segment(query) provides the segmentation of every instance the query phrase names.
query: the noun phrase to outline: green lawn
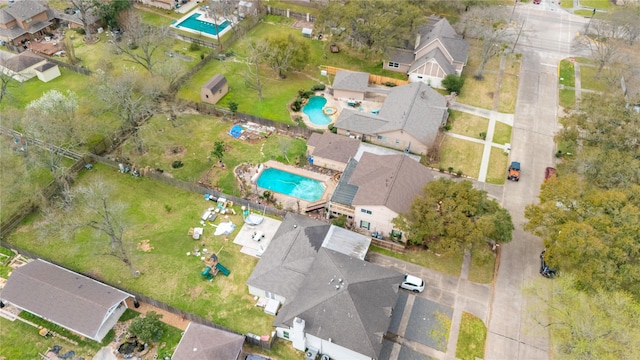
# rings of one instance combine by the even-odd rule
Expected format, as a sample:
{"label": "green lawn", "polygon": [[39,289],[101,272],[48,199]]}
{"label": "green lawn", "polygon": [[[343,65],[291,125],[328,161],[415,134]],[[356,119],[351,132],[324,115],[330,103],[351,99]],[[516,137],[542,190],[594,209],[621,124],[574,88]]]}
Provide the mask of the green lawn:
{"label": "green lawn", "polygon": [[459,111],[452,110],[451,113],[451,128],[450,132],[475,138],[480,139],[480,132],[486,132],[488,127],[488,119],[478,116]]}
{"label": "green lawn", "polygon": [[[306,144],[304,140],[291,138],[279,135],[273,135],[258,141],[247,141],[236,139],[227,134],[234,123],[209,116],[192,114],[181,116],[177,120],[180,125],[174,128],[163,115],[154,116],[141,130],[141,136],[148,149],[144,155],[138,155],[133,149],[133,144],[131,140],[127,141],[123,148],[130,158],[132,162],[140,167],[148,166],[153,169],[159,168],[170,174],[175,178],[190,182],[198,182],[217,160],[210,155],[216,141],[224,141],[226,150],[223,158],[226,168],[213,167],[212,176],[206,179],[213,187],[219,187],[222,192],[233,195],[240,196],[239,188],[232,168],[243,162],[251,162],[255,164],[272,159],[286,163],[288,158],[295,166],[295,160],[306,153]],[[170,165],[177,160],[183,161],[184,166],[174,170]],[[286,144],[287,156],[285,157],[282,151]]]}
{"label": "green lawn", "polygon": [[505,144],[511,142],[511,138],[512,126],[503,123],[496,120],[492,142],[499,144]]}
{"label": "green lawn", "polygon": [[559,83],[564,86],[575,87],[575,73],[574,62],[567,60],[563,60],[560,62],[559,77]]}
{"label": "green lawn", "polygon": [[86,95],[94,85],[89,77],[61,68],[59,69],[62,75],[48,82],[44,83],[36,78],[30,80],[23,83],[17,88],[9,90],[13,99],[10,104],[3,102],[3,106],[9,106],[22,109],[30,102],[40,97],[44,92],[55,89],[65,94],[68,89],[77,93],[79,99]]}
{"label": "green lawn", "polygon": [[572,8],[574,4],[574,1],[572,0],[561,0],[561,7],[564,8]]}
{"label": "green lawn", "polygon": [[593,14],[593,10],[587,10],[582,9],[578,10],[575,10],[574,13],[575,15],[582,16],[587,18],[591,18]]}
{"label": "green lawn", "polygon": [[476,252],[471,252],[471,261],[468,278],[469,281],[486,284],[490,284],[493,280],[494,271],[495,267],[495,256],[491,256],[489,259],[478,256]]}
{"label": "green lawn", "polygon": [[483,358],[487,331],[486,327],[481,319],[467,312],[463,312],[460,326],[460,330],[456,350],[456,358],[463,360],[475,360],[478,358]]}
{"label": "green lawn", "polygon": [[486,180],[487,183],[501,185],[505,183],[506,175],[506,171],[508,164],[508,155],[504,153],[503,149],[492,147],[490,157],[487,175]]}
{"label": "green lawn", "polygon": [[445,138],[440,148],[440,163],[433,165],[434,167],[447,169],[452,166],[454,172],[461,170],[463,174],[477,179],[479,172],[483,149],[483,145],[481,144],[468,141],[447,136]]}
{"label": "green lawn", "polygon": [[486,109],[493,109],[493,100],[497,79],[497,74],[485,73],[483,80],[477,80],[472,76],[475,70],[466,66],[463,75],[465,82],[460,94],[457,98],[458,102],[473,106],[480,107]]}
{"label": "green lawn", "polygon": [[559,92],[559,105],[565,108],[569,108],[573,106],[575,103],[575,90],[571,89],[560,89]]}
{"label": "green lawn", "polygon": [[[56,236],[33,236],[40,233],[34,226],[44,220],[40,215],[32,215],[13,233],[6,239],[10,244],[63,264],[73,270],[91,274],[96,278],[132,291],[138,292],[186,311],[199,315],[221,325],[242,333],[269,334],[272,330],[273,319],[256,306],[253,297],[246,292],[246,281],[259,259],[240,253],[240,246],[232,244],[232,240],[242,224],[240,207],[236,206],[236,215],[231,215],[228,220],[238,225],[234,234],[227,236],[213,236],[214,227],[206,227],[200,240],[195,241],[187,234],[190,228],[199,226],[200,216],[211,204],[199,194],[187,192],[146,178],[136,178],[120,173],[115,169],[96,164],[93,171],[83,172],[77,183],[82,184],[99,178],[115,187],[111,201],[121,201],[128,204],[125,214],[125,240],[134,266],[143,274],[138,278],[133,278],[127,268],[117,258],[105,255],[107,250],[103,238],[95,239],[95,231],[81,230],[71,240],[63,240]],[[218,276],[211,282],[202,279],[200,273],[205,266],[198,257],[185,255],[189,252],[194,252],[196,247],[205,248],[217,254],[221,263],[231,270],[230,277]],[[138,246],[146,239],[152,250],[144,252]],[[87,215],[76,211],[68,215],[79,219]],[[217,224],[225,219],[218,217]]]}
{"label": "green lawn", "polygon": [[612,10],[616,7],[615,6],[611,1],[612,0],[579,0],[579,4],[584,7],[600,9],[601,10]]}
{"label": "green lawn", "polygon": [[505,73],[502,76],[500,90],[498,107],[498,111],[504,113],[515,113],[516,102],[517,98],[518,90],[518,76]]}
{"label": "green lawn", "polygon": [[597,67],[593,66],[580,66],[581,89],[587,89],[592,90],[600,92],[605,92],[609,88],[603,75],[601,73],[600,78],[596,78],[597,71]]}
{"label": "green lawn", "polygon": [[406,262],[415,264],[453,276],[459,277],[461,270],[463,257],[462,255],[448,256],[439,256],[431,251],[408,249],[402,254],[394,252],[371,245],[370,251],[389,256]]}

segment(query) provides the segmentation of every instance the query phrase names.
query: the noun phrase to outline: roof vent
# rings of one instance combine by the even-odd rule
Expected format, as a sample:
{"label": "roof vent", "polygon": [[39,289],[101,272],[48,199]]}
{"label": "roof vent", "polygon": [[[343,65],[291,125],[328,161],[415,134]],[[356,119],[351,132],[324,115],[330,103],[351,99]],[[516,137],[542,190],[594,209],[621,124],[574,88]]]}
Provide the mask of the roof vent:
{"label": "roof vent", "polygon": [[341,278],[338,279],[339,283],[343,283],[343,279]]}
{"label": "roof vent", "polygon": [[338,290],[340,289],[340,285],[336,285],[335,287],[337,291]]}

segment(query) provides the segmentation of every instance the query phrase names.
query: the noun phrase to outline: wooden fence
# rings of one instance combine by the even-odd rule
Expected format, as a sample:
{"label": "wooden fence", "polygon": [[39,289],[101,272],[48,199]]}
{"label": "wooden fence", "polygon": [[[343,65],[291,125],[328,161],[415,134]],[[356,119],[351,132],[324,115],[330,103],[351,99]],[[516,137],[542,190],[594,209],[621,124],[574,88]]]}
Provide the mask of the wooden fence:
{"label": "wooden fence", "polygon": [[[388,83],[392,83],[397,86],[408,84],[409,82],[406,80],[397,79],[383,76],[374,74],[369,74],[369,83],[377,84],[382,85],[387,85]],[[335,75],[338,70],[353,71],[353,70],[346,69],[330,66],[320,66],[321,70],[326,70],[329,75]]]}
{"label": "wooden fence", "polygon": [[394,242],[386,240],[372,238],[371,241],[372,245],[385,249],[399,253],[404,253],[405,249],[406,248],[404,244]]}
{"label": "wooden fence", "polygon": [[315,17],[309,13],[301,13],[293,11],[289,9],[275,8],[268,5],[266,9],[266,13],[272,15],[283,16],[289,18],[291,17],[299,20],[303,20],[309,22],[315,22]]}

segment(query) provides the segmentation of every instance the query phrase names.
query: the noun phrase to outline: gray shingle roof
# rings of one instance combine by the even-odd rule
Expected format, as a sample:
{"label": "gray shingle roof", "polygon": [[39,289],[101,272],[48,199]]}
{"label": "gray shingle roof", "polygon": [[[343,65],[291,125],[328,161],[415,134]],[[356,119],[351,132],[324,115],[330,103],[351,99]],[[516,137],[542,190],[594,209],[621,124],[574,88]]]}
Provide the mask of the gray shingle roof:
{"label": "gray shingle roof", "polygon": [[315,147],[312,155],[344,163],[348,162],[349,158],[353,157],[357,152],[360,144],[360,140],[355,139],[335,134],[329,131],[325,131],[323,134],[313,133],[308,140],[307,144]]}
{"label": "gray shingle roof", "polygon": [[412,63],[414,61],[415,55],[414,51],[412,50],[396,48],[391,50],[390,51],[390,61],[396,62],[400,64],[403,64],[408,65]]}
{"label": "gray shingle roof", "polygon": [[204,88],[210,89],[212,93],[215,93],[224,86],[227,82],[226,78],[223,75],[219,74],[215,74],[209,81],[203,85],[203,89]]}
{"label": "gray shingle roof", "polygon": [[344,90],[364,92],[367,90],[368,86],[369,74],[361,72],[355,72],[340,70],[339,69],[336,73],[333,84],[333,88],[339,90]]}
{"label": "gray shingle roof", "polygon": [[4,66],[9,69],[13,71],[18,73],[45,60],[45,59],[35,54],[28,52],[24,52],[17,55],[13,56],[5,61]]}
{"label": "gray shingle roof", "polygon": [[8,7],[1,9],[11,16],[19,21],[23,21],[31,18],[43,12],[47,11],[47,8],[38,1],[30,0],[21,0],[9,5]]}
{"label": "gray shingle roof", "polygon": [[369,135],[375,135],[398,130],[404,130],[427,146],[432,146],[442,125],[448,114],[446,106],[447,102],[445,98],[426,84],[417,82],[392,88],[380,110],[379,114],[375,115],[346,109],[342,111],[335,124],[337,128]]}
{"label": "gray shingle roof", "polygon": [[[53,10],[53,14],[56,18],[73,23],[80,25],[84,25],[79,12],[78,13],[68,14],[63,11],[59,10]],[[96,15],[95,10],[91,9],[85,16],[85,17],[90,26],[100,20],[100,16]]]}
{"label": "gray shingle roof", "polygon": [[107,312],[111,308],[132,295],[79,274],[42,260],[35,260],[14,270],[10,276],[0,295],[1,298],[14,305],[78,333],[91,337],[97,337]]}
{"label": "gray shingle roof", "polygon": [[416,196],[422,193],[423,186],[433,179],[433,173],[427,168],[404,154],[390,155],[379,155],[368,153],[364,153],[361,158],[349,182],[357,186],[358,190],[351,205],[380,205],[385,206],[397,213],[404,213],[409,211],[410,205]]}
{"label": "gray shingle roof", "polygon": [[351,206],[354,198],[358,190],[358,186],[349,183],[351,177],[357,166],[358,161],[352,158],[349,161],[331,197],[331,202],[333,202],[345,205]]}
{"label": "gray shingle roof", "polygon": [[15,26],[10,29],[6,29],[0,28],[0,36],[2,36],[12,40],[26,33],[27,31],[18,26]]}
{"label": "gray shingle roof", "polygon": [[448,60],[442,51],[439,47],[433,49],[426,54],[422,57],[414,62],[408,71],[408,74],[412,72],[417,68],[421,66],[431,59],[434,59],[447,75],[456,73],[456,68]]}
{"label": "gray shingle roof", "polygon": [[245,337],[237,334],[192,322],[190,322],[172,357],[173,360],[237,360],[239,355],[242,350]]}
{"label": "gray shingle roof", "polygon": [[416,48],[417,51],[426,46],[435,40],[440,39],[447,50],[455,61],[466,62],[468,54],[468,42],[455,32],[446,18],[442,18],[434,25],[430,27],[429,26],[421,28],[420,35],[421,35],[419,44]]}
{"label": "gray shingle roof", "polygon": [[324,339],[331,339],[336,344],[372,358],[379,358],[383,336],[389,328],[392,310],[397,301],[399,285],[403,278],[403,274],[340,253],[323,247],[319,252],[307,276],[295,298],[281,309],[274,322],[274,326],[284,326],[291,327],[296,317],[305,320],[305,333]]}
{"label": "gray shingle roof", "polygon": [[57,66],[57,64],[51,62],[47,62],[42,65],[38,66],[35,70],[40,71],[38,72],[43,72],[47,70]]}

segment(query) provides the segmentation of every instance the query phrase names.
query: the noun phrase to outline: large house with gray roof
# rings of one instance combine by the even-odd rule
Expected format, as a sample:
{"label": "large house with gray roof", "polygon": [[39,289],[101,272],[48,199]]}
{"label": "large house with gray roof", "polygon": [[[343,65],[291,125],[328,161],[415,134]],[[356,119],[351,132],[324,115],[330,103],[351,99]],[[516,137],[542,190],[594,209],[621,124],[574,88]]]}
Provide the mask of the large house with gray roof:
{"label": "large house with gray roof", "polygon": [[380,155],[364,152],[359,160],[351,159],[345,169],[327,206],[327,215],[332,217],[344,215],[362,232],[395,238],[403,240],[403,234],[393,226],[392,220],[402,213],[408,212],[415,197],[421,194],[426,183],[434,179],[433,171],[422,165],[414,159],[404,154],[390,155]]}
{"label": "large house with gray roof", "polygon": [[459,35],[445,18],[430,18],[427,24],[419,28],[415,44],[412,48],[395,48],[389,51],[390,56],[388,60],[383,62],[384,69],[408,74],[409,82],[423,82],[433,87],[442,88],[442,80],[449,74],[461,75],[468,58],[468,42]]}
{"label": "large house with gray roof", "polygon": [[257,296],[282,300],[283,305],[274,321],[277,336],[292,342],[293,347],[301,351],[312,349],[333,359],[376,359],[380,357],[383,337],[390,325],[392,312],[397,302],[399,285],[403,278],[403,274],[364,261],[371,239],[365,236],[297,214],[288,213],[247,281],[250,293]]}
{"label": "large house with gray roof", "polygon": [[127,308],[126,299],[133,295],[102,283],[43,260],[37,259],[13,270],[0,294],[0,299],[5,302],[65,328],[73,332],[91,339],[100,342],[113,327]]}
{"label": "large house with gray roof", "polygon": [[328,131],[321,134],[316,132],[312,133],[307,142],[307,155],[309,162],[317,166],[338,171],[343,171],[350,158],[354,157],[357,153],[362,142],[357,139],[338,135]]}
{"label": "large house with gray roof", "polygon": [[426,154],[430,148],[434,145],[441,127],[445,125],[448,117],[447,99],[424,83],[418,82],[392,88],[377,114],[364,112],[353,109],[343,109],[334,125],[340,135],[351,136],[379,145],[417,154]]}

